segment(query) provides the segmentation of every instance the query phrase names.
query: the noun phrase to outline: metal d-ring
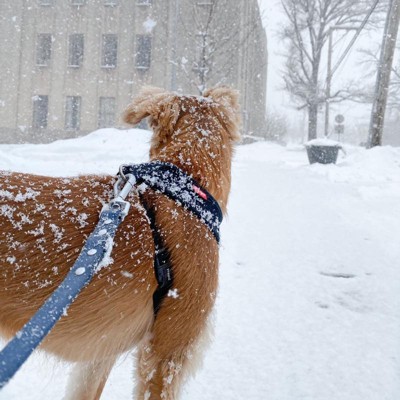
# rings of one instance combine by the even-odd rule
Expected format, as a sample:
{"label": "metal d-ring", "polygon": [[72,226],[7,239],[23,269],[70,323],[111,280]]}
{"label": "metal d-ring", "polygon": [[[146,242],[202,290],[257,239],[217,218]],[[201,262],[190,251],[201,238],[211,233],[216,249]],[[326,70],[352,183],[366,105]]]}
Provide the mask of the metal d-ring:
{"label": "metal d-ring", "polygon": [[121,164],[119,168],[119,174],[125,182],[128,180],[128,179],[124,173],[124,171],[123,173],[124,167],[128,166],[125,164]]}
{"label": "metal d-ring", "polygon": [[118,178],[114,185],[114,198],[117,198],[119,195],[122,189],[128,181],[129,180],[127,175],[124,174],[124,167],[128,166],[125,164],[121,164],[119,168],[119,173],[117,174]]}

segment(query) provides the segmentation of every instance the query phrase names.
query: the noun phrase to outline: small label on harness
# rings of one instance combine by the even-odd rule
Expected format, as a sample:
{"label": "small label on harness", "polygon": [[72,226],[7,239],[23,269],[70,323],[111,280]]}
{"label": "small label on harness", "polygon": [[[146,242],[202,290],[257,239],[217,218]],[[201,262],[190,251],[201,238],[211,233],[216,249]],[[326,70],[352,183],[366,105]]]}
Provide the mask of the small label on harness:
{"label": "small label on harness", "polygon": [[205,200],[207,200],[207,196],[206,193],[205,193],[198,187],[194,185],[193,184],[193,189],[195,193]]}

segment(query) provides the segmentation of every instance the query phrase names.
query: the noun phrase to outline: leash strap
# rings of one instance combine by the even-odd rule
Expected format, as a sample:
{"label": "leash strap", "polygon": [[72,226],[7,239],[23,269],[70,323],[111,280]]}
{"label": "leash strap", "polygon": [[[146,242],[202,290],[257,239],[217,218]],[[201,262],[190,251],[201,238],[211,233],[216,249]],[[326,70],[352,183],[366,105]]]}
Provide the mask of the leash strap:
{"label": "leash strap", "polygon": [[113,239],[118,227],[128,213],[129,203],[123,200],[134,184],[134,178],[130,177],[120,194],[102,210],[98,224],[87,240],[78,258],[64,280],[29,321],[6,346],[0,353],[0,389],[5,386],[31,354],[40,344],[56,323],[64,314],[83,288],[89,283],[97,271],[106,263],[113,246]]}

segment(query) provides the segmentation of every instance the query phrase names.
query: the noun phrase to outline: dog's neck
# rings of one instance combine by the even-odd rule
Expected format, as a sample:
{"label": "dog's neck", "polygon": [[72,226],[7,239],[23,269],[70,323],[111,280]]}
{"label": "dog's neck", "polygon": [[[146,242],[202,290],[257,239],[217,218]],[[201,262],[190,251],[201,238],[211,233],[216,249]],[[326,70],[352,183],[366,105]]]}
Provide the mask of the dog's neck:
{"label": "dog's neck", "polygon": [[165,162],[170,162],[174,164],[190,175],[217,200],[224,214],[225,213],[231,184],[231,163],[233,148],[229,140],[225,140],[225,144],[220,143],[216,140],[207,139],[210,143],[200,143],[191,141],[184,134],[180,134],[179,139],[175,140],[171,143],[152,156],[152,160],[157,160]]}

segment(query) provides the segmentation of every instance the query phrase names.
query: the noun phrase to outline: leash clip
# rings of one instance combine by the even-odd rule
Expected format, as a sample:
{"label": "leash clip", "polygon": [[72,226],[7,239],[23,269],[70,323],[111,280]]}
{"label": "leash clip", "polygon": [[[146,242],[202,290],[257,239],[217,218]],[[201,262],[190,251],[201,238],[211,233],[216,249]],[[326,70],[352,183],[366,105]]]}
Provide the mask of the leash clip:
{"label": "leash clip", "polygon": [[[120,198],[124,201],[126,197],[136,184],[136,178],[133,174],[129,174],[125,175],[124,174],[120,172],[120,173],[117,180],[114,185],[114,200]],[[120,171],[121,171],[122,166],[121,165]]]}
{"label": "leash clip", "polygon": [[[125,200],[130,191],[133,189],[136,183],[136,178],[133,174],[129,174],[125,175],[122,172],[118,179],[114,185],[114,199],[109,202],[108,208],[114,210],[114,211],[121,210],[122,218],[123,218],[128,214],[130,206],[129,202]],[[120,169],[121,171],[122,165]],[[124,186],[121,185],[124,184]]]}

